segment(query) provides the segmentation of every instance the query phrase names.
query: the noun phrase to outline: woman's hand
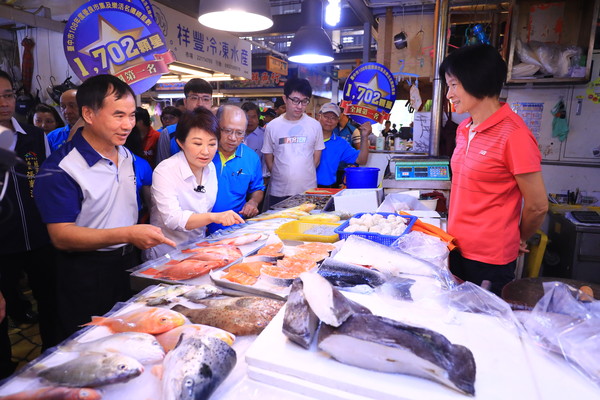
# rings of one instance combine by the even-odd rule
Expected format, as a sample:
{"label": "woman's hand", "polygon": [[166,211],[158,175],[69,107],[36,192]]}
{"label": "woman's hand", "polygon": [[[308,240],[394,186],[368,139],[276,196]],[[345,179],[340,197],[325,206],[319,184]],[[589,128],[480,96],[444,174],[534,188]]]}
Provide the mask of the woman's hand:
{"label": "woman's hand", "polygon": [[527,241],[520,239],[519,251],[519,255],[526,254],[524,253],[528,253],[531,251],[526,247],[528,246]]}
{"label": "woman's hand", "polygon": [[213,218],[213,222],[224,226],[228,226],[238,224],[244,223],[245,222],[243,218],[232,210],[216,213],[211,213]]}

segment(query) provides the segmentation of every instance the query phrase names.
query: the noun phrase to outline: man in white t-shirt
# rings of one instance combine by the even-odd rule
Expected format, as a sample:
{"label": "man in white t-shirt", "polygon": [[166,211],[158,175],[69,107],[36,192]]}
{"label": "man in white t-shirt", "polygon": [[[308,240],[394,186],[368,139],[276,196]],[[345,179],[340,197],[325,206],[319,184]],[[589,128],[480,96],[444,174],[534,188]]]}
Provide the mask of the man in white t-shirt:
{"label": "man in white t-shirt", "polygon": [[324,148],[322,129],[319,122],[304,113],[312,95],[312,89],[307,79],[292,78],[285,83],[283,100],[286,106],[286,112],[269,123],[266,128],[262,150],[267,167],[271,174],[270,186],[269,205],[273,205],[293,195],[301,193],[309,189],[317,187],[316,168],[320,161],[321,153]]}

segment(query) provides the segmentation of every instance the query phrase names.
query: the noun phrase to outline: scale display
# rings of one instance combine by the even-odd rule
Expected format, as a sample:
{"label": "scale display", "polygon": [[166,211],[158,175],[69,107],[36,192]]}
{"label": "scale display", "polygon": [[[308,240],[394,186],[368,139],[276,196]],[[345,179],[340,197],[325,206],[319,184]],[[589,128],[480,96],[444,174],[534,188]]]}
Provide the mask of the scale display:
{"label": "scale display", "polygon": [[411,160],[395,160],[395,180],[450,180],[450,174],[449,161],[445,160],[425,160],[421,161]]}

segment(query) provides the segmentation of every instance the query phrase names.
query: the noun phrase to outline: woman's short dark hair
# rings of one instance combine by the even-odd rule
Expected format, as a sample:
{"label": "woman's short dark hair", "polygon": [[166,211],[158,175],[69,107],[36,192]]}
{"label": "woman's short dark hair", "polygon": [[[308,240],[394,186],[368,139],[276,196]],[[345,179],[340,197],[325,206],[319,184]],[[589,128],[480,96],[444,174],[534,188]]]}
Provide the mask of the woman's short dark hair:
{"label": "woman's short dark hair", "polygon": [[151,119],[149,113],[145,108],[137,106],[135,111],[136,123],[141,120],[145,126],[148,127],[151,125]]}
{"label": "woman's short dark hair", "polygon": [[287,80],[284,86],[284,96],[289,97],[294,91],[300,93],[309,98],[312,96],[312,88],[309,81],[307,79],[299,78],[292,78]]}
{"label": "woman's short dark hair", "polygon": [[44,103],[41,103],[36,105],[32,114],[31,115],[31,122],[29,123],[33,123],[33,120],[36,113],[51,113],[53,116],[56,122],[56,128],[59,128],[64,126],[65,125],[60,115],[56,109],[55,108]]}
{"label": "woman's short dark hair", "polygon": [[179,142],[184,143],[191,129],[198,128],[203,130],[214,136],[219,140],[220,138],[220,132],[218,128],[218,119],[211,111],[201,106],[192,111],[185,112],[179,120],[175,133],[175,137]]}
{"label": "woman's short dark hair", "polygon": [[464,46],[455,50],[445,58],[439,68],[439,73],[442,80],[446,85],[445,74],[456,77],[460,82],[467,93],[479,99],[486,97],[498,97],[506,80],[507,74],[507,65],[495,48],[489,45],[480,45]]}
{"label": "woman's short dark hair", "polygon": [[82,110],[84,106],[88,107],[94,111],[99,110],[102,106],[105,98],[112,95],[118,100],[127,95],[130,95],[135,98],[135,94],[129,85],[120,79],[112,75],[102,74],[88,78],[79,88],[76,94],[76,98],[79,109],[80,115],[83,115]]}

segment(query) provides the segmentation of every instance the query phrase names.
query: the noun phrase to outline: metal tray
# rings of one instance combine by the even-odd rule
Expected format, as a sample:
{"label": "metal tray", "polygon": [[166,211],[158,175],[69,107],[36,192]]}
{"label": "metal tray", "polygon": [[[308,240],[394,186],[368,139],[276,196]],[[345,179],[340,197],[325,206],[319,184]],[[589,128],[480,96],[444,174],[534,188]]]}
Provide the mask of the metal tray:
{"label": "metal tray", "polygon": [[333,202],[332,195],[310,194],[298,194],[290,197],[282,201],[271,206],[270,208],[276,210],[285,209],[298,206],[304,203],[308,202],[316,204],[318,206],[314,210],[319,210],[328,211],[333,210]]}

